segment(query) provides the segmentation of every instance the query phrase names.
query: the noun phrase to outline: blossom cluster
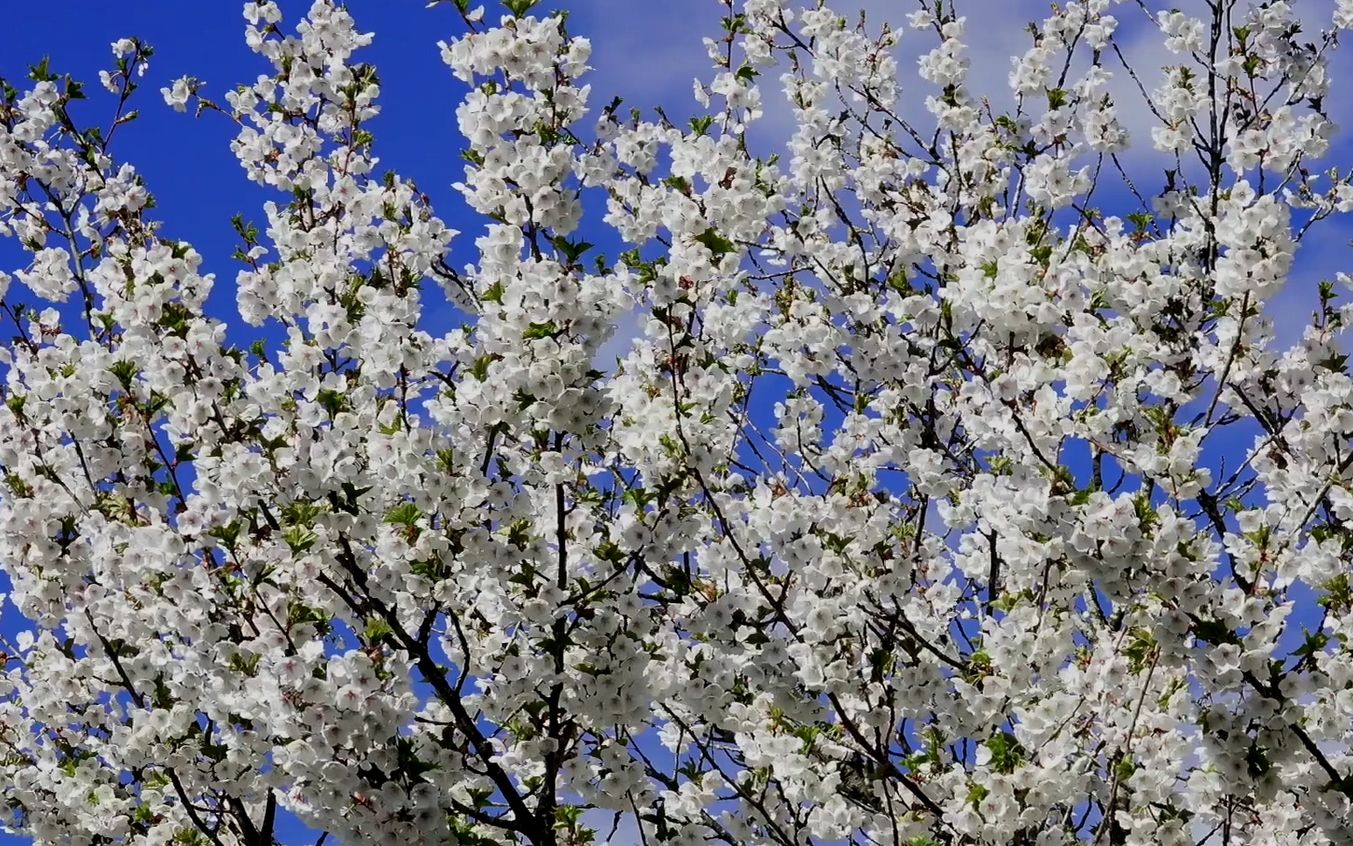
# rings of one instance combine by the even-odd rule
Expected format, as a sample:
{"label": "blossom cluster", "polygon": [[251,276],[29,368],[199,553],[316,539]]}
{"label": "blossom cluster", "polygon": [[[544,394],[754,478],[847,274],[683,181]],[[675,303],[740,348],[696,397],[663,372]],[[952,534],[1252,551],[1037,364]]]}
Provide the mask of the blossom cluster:
{"label": "blossom cluster", "polygon": [[[1353,169],[1337,167],[1330,64],[1353,17],[1348,1],[1064,2],[1031,27],[1028,51],[1010,59],[1007,112],[971,82],[970,21],[939,0],[887,24],[845,15],[820,0],[726,0],[688,125],[592,97],[589,41],[528,0],[488,9],[458,0],[441,55],[463,95],[456,110],[466,166],[456,190],[475,260],[455,267],[462,240],[411,180],[375,171],[380,78],[360,53],[372,39],[337,0],[316,0],[294,28],[275,0],[247,0],[245,38],[268,71],[217,101],[191,76],[161,90],[168,107],[229,119],[244,176],[276,193],[258,225],[237,217],[237,318],[280,339],[245,351],[204,303],[217,282],[212,262],[155,218],[151,189],[113,147],[153,51],[122,38],[99,82],[118,102],[110,130],[82,129],[71,114],[80,84],[40,64],[25,85],[0,85],[0,230],[27,262],[0,277],[0,309],[14,336],[0,351],[0,558],[24,632],[0,653],[2,824],[43,844],[274,845],[287,814],[342,844],[993,845],[1349,844],[1353,833],[1353,381],[1339,337],[1353,316],[1347,275],[1326,282],[1299,344],[1281,348],[1264,305],[1287,285],[1304,235],[1353,211]],[[1169,162],[1164,188],[1144,195],[1119,158],[1138,148]],[[1169,66],[1134,68],[1120,45],[1150,29]],[[772,154],[759,128],[773,111],[792,127]],[[1121,91],[1136,90],[1151,126],[1130,126]],[[425,312],[449,305],[458,325],[432,329]],[[920,44],[914,79],[900,55]]]}

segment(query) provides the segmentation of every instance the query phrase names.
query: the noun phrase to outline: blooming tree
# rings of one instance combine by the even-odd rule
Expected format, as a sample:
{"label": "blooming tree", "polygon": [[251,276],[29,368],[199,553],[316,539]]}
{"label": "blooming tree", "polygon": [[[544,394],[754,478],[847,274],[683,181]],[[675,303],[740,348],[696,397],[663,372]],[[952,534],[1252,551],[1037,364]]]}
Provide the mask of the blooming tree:
{"label": "blooming tree", "polygon": [[[1299,345],[1279,348],[1263,306],[1283,287],[1306,232],[1353,209],[1351,171],[1335,167],[1329,67],[1353,2],[1194,0],[1171,12],[1151,2],[1070,1],[1033,26],[1002,92],[975,90],[954,0],[918,0],[909,16],[887,23],[786,0],[728,0],[689,125],[591,96],[588,41],[527,0],[488,10],[455,0],[425,13],[459,34],[440,48],[464,95],[458,107],[475,261],[455,267],[450,230],[410,180],[377,170],[371,132],[380,81],[357,57],[370,39],[335,0],[317,0],[293,32],[273,0],[249,0],[246,39],[272,71],[216,100],[192,77],[162,91],[169,105],[238,124],[233,148],[250,179],[279,192],[260,227],[238,217],[238,317],[286,339],[242,351],[203,304],[215,281],[198,252],[153,217],[152,194],[112,146],[152,50],[135,38],[115,42],[106,128],[82,128],[71,115],[80,84],[41,65],[0,92],[0,233],[31,255],[0,283],[11,339],[0,353],[0,557],[27,632],[5,645],[0,711],[5,823],[44,844],[273,845],[294,817],[336,843],[587,844],[1345,844],[1353,842],[1353,383],[1336,339],[1351,314],[1331,280]],[[1119,41],[1125,27],[1158,27],[1171,63],[1159,73],[1128,61]],[[755,121],[775,109],[793,122],[779,156],[765,155]],[[434,333],[420,315],[428,302],[451,302],[464,320]],[[1155,149],[1166,167],[1132,174],[1127,153]],[[921,43],[918,80],[898,60],[909,42]],[[1127,127],[1125,90],[1152,125]]]}

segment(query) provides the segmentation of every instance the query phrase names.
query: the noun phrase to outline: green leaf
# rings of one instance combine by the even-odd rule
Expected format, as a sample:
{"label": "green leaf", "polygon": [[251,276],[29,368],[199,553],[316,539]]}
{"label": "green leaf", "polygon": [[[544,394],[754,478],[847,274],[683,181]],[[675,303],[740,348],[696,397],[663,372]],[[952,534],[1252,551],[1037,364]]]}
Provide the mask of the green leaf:
{"label": "green leaf", "polygon": [[992,602],[992,608],[1003,613],[1008,613],[1015,608],[1019,606],[1022,601],[1031,598],[1024,592],[1007,592],[1001,594],[996,600]]}
{"label": "green leaf", "polygon": [[552,337],[559,332],[558,327],[552,322],[547,322],[543,323],[531,323],[527,330],[523,334],[523,340],[534,340]]}
{"label": "green leaf", "polygon": [[972,807],[976,808],[989,793],[988,787],[978,784],[972,784],[966,797]]}
{"label": "green leaf", "polygon": [[56,79],[50,69],[50,56],[45,56],[38,64],[30,66],[29,73],[30,78],[34,81],[50,81]]}
{"label": "green leaf", "polygon": [[600,544],[596,548],[595,553],[599,559],[615,564],[623,562],[626,558],[624,551],[614,542],[607,540]]}
{"label": "green leaf", "polygon": [[573,242],[559,235],[552,239],[552,244],[559,253],[566,257],[570,264],[574,263],[594,245],[585,241]]}
{"label": "green leaf", "polygon": [[992,662],[990,656],[984,649],[979,648],[967,657],[968,671],[964,677],[968,683],[975,684],[992,671]]}
{"label": "green leaf", "polygon": [[261,659],[261,655],[257,654],[252,654],[236,653],[231,658],[229,662],[230,669],[248,676],[254,676]]}
{"label": "green leaf", "polygon": [[125,360],[121,360],[116,362],[109,368],[111,373],[116,377],[125,391],[129,391],[133,380],[140,375],[140,369],[135,362]]}
{"label": "green leaf", "polygon": [[1338,373],[1342,373],[1346,370],[1349,359],[1349,355],[1345,354],[1333,354],[1330,356],[1317,362],[1317,366]]}
{"label": "green leaf", "polygon": [[1192,630],[1196,638],[1212,644],[1236,644],[1240,642],[1238,637],[1224,624],[1216,620],[1197,620],[1193,623]]}
{"label": "green leaf", "polygon": [[1323,651],[1328,644],[1330,640],[1329,636],[1320,631],[1314,632],[1309,631],[1305,633],[1305,639],[1303,645],[1293,652],[1294,655],[1301,658],[1307,658]]}
{"label": "green leaf", "polygon": [[992,752],[991,765],[992,769],[999,773],[1008,774],[1013,773],[1026,759],[1025,751],[1022,745],[1014,736],[998,730],[984,745]]}
{"label": "green leaf", "polygon": [[706,247],[714,256],[716,260],[721,259],[724,255],[736,251],[736,245],[731,241],[721,235],[712,227],[695,237],[696,241]]}
{"label": "green leaf", "polygon": [[1317,600],[1318,604],[1336,612],[1345,613],[1353,609],[1353,583],[1347,573],[1341,573],[1328,581],[1322,586],[1324,593]]}
{"label": "green leaf", "polygon": [[394,631],[385,620],[374,616],[367,620],[363,634],[363,639],[368,643],[377,643],[389,635]]}
{"label": "green leaf", "polygon": [[389,524],[414,528],[422,515],[420,510],[413,502],[405,502],[389,510],[385,517],[385,522]]}
{"label": "green leaf", "polygon": [[285,505],[281,510],[282,521],[285,526],[297,526],[312,527],[316,518],[325,511],[325,507],[314,502],[306,500],[295,500]]}
{"label": "green leaf", "polygon": [[241,529],[241,525],[239,521],[234,521],[227,525],[214,528],[209,532],[209,535],[219,540],[226,549],[233,549],[236,545]]}
{"label": "green leaf", "polygon": [[1149,630],[1141,627],[1136,627],[1129,633],[1131,639],[1124,651],[1125,656],[1129,658],[1130,668],[1134,674],[1140,672],[1145,666],[1156,645],[1156,640]]}
{"label": "green leaf", "polygon": [[313,547],[318,538],[317,534],[310,528],[300,525],[287,528],[283,533],[283,538],[294,554],[300,554]]}
{"label": "green leaf", "polygon": [[317,401],[328,413],[332,417],[336,415],[347,408],[347,397],[343,393],[330,389],[321,389],[317,396]]}
{"label": "green leaf", "polygon": [[446,565],[436,560],[421,560],[410,563],[410,571],[416,575],[434,582],[446,578],[450,571]]}
{"label": "green leaf", "polygon": [[478,381],[482,382],[486,379],[489,367],[495,358],[491,355],[478,357],[470,369],[470,374]]}
{"label": "green leaf", "polygon": [[642,511],[648,502],[652,501],[654,495],[642,487],[636,487],[626,490],[622,497],[623,501],[630,503],[638,510]]}

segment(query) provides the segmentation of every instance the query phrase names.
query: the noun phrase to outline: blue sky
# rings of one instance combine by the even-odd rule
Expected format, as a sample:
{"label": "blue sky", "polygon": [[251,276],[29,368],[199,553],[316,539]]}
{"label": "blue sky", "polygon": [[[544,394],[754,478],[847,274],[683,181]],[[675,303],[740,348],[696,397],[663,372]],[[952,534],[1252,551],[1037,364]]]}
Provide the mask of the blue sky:
{"label": "blue sky", "polygon": [[[260,221],[262,203],[282,196],[249,183],[228,147],[235,127],[218,114],[197,119],[168,109],[158,91],[180,75],[191,75],[205,81],[204,95],[220,101],[223,92],[268,70],[267,63],[244,46],[239,0],[137,0],[131,1],[49,0],[10,17],[0,31],[0,76],[21,81],[27,65],[50,55],[52,69],[85,81],[91,98],[84,113],[104,123],[113,103],[97,85],[97,72],[111,64],[110,43],[127,35],[151,42],[157,51],[138,97],[141,118],[120,130],[115,155],[136,165],[159,202],[154,216],[166,222],[165,235],[191,242],[205,258],[205,269],[218,277],[210,309],[231,324],[238,340],[249,341],[249,330],[234,319],[235,238],[230,221],[235,213]],[[360,29],[377,33],[374,43],[359,57],[378,66],[382,81],[382,114],[371,124],[382,165],[412,179],[428,194],[449,226],[463,231],[454,262],[466,263],[483,222],[466,216],[464,204],[449,186],[464,176],[454,111],[462,91],[440,59],[436,41],[453,37],[462,30],[450,6],[426,10],[421,0],[349,0]],[[593,40],[593,104],[599,107],[619,93],[630,106],[666,105],[675,116],[691,108],[691,79],[706,74],[708,64],[700,38],[717,33],[721,6],[716,0],[576,0],[545,3],[543,9],[566,6],[572,11],[571,30]],[[1045,0],[969,0],[959,8],[970,15],[974,89],[983,92],[1003,87],[1009,56],[1028,45],[1021,24],[1045,14]],[[1290,289],[1271,306],[1283,340],[1295,340],[1314,303],[1316,281],[1347,261],[1348,227],[1334,224],[1317,231],[1302,250]],[[1131,53],[1147,63],[1166,61],[1145,26],[1126,31]],[[783,134],[784,121],[771,113],[755,137],[768,144]],[[23,262],[11,243],[0,243],[0,270],[11,272]],[[911,56],[931,45],[928,37],[904,35],[904,54]],[[307,0],[281,0],[289,24],[305,11]],[[872,0],[873,9],[913,7],[897,0]],[[1146,173],[1154,166],[1148,157],[1135,161]],[[779,99],[772,80],[765,93],[768,100]],[[15,620],[0,621],[0,630],[14,631]],[[1158,172],[1142,188],[1152,189],[1159,180]],[[1118,14],[1126,20],[1131,14],[1129,3]],[[23,842],[0,835],[0,844]],[[919,96],[905,110],[915,113]]]}

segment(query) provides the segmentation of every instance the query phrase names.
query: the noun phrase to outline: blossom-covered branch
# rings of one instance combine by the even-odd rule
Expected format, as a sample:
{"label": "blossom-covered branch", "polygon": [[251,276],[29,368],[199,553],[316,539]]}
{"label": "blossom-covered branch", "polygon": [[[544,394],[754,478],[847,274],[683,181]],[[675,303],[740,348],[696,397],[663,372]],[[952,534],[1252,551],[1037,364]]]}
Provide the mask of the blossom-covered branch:
{"label": "blossom-covered branch", "polygon": [[[156,218],[150,187],[114,153],[152,49],[130,37],[114,43],[102,129],[73,119],[80,83],[45,66],[0,87],[0,228],[27,256],[0,284],[11,339],[0,352],[0,559],[27,632],[4,646],[0,725],[7,826],[40,842],[272,846],[290,815],[339,844],[1020,844],[1341,844],[1353,841],[1353,384],[1339,338],[1350,315],[1345,275],[1319,285],[1317,310],[1297,346],[1279,347],[1266,306],[1287,284],[1303,237],[1353,211],[1353,174],[1328,109],[1350,2],[1072,0],[1032,26],[1003,91],[979,90],[966,40],[978,2],[919,0],[895,20],[848,16],[812,0],[726,0],[689,124],[592,94],[589,41],[531,0],[421,12],[454,34],[439,46],[458,91],[466,175],[456,186],[475,258],[411,180],[377,168],[378,71],[358,58],[370,39],[340,2],[317,0],[293,28],[273,0],[248,0],[245,39],[270,70],[219,98],[191,76],[161,91],[168,106],[228,122],[246,177],[277,192],[258,225],[238,216],[237,318],[283,339],[243,351],[206,305],[215,266]],[[1165,68],[1142,66],[1122,33],[1150,31],[1171,56]],[[453,307],[456,328],[431,328],[425,309]],[[768,112],[787,119],[786,138],[763,126]]]}

